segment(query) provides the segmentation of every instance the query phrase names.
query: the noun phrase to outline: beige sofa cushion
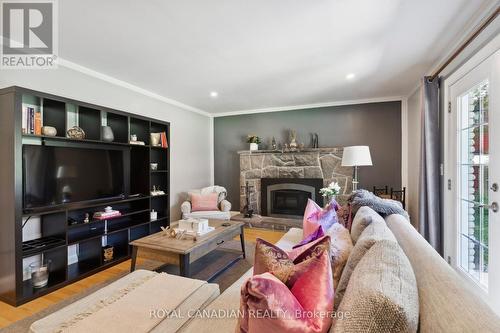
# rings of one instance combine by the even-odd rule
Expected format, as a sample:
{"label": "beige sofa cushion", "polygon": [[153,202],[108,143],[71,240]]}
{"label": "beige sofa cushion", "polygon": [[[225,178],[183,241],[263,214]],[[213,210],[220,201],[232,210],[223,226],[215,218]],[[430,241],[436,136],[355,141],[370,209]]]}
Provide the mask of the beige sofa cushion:
{"label": "beige sofa cushion", "polygon": [[334,290],[336,289],[339,283],[342,273],[353,247],[352,240],[349,232],[344,226],[339,223],[335,223],[333,226],[328,229],[325,234],[331,237],[331,259],[333,275]]}
{"label": "beige sofa cushion", "polygon": [[355,244],[360,236],[363,232],[366,227],[374,221],[385,221],[379,214],[369,207],[364,206],[359,208],[353,220],[351,228],[351,237],[353,241],[353,244]]}
{"label": "beige sofa cushion", "polygon": [[[349,283],[351,275],[359,262],[370,248],[377,242],[381,240],[390,240],[396,243],[396,240],[394,236],[387,226],[383,219],[374,218],[370,224],[365,228],[358,240],[354,246],[348,259],[341,276],[336,291],[335,289],[334,309],[338,308]],[[362,207],[359,211],[361,211]]]}
{"label": "beige sofa cushion", "polygon": [[419,329],[421,333],[442,332],[500,332],[500,319],[492,310],[477,294],[471,287],[470,282],[461,277],[429,244],[417,231],[412,225],[399,215],[389,215],[386,219],[387,224],[397,239],[399,244],[411,263],[417,282],[419,292],[420,314],[420,325]]}
{"label": "beige sofa cushion", "polygon": [[344,297],[337,311],[339,315],[329,332],[416,332],[418,327],[419,309],[417,283],[410,262],[398,244],[390,240],[382,240],[375,243],[359,262],[352,275]]}

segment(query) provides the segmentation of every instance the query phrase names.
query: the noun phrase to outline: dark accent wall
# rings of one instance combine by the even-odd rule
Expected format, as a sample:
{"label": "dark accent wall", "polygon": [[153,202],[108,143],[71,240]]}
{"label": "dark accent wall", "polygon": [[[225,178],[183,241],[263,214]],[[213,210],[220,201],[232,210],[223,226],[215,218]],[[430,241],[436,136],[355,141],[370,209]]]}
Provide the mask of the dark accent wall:
{"label": "dark accent wall", "polygon": [[297,133],[297,141],[311,147],[311,133],[319,133],[319,147],[342,147],[354,145],[370,145],[373,167],[360,167],[359,175],[360,181],[359,187],[371,190],[373,186],[381,187],[387,185],[396,188],[401,188],[401,101],[389,102],[362,104],[253,114],[219,117],[214,118],[214,156],[215,184],[226,187],[229,199],[233,205],[233,210],[239,210],[239,156],[236,151],[249,149],[246,139],[247,134],[254,134],[260,136],[263,141],[259,148],[264,149],[269,148],[273,136],[281,143],[288,142],[289,129],[295,129]]}

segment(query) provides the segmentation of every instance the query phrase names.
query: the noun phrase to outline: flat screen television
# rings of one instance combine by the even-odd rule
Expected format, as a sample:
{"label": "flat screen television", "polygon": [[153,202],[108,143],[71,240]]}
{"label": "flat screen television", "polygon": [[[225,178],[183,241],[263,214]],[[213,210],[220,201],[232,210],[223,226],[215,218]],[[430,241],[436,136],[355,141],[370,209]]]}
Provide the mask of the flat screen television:
{"label": "flat screen television", "polygon": [[128,156],[123,148],[111,149],[101,149],[32,145],[23,145],[23,209],[28,210],[41,210],[58,205],[111,198],[126,195],[128,183],[125,178],[125,160]]}

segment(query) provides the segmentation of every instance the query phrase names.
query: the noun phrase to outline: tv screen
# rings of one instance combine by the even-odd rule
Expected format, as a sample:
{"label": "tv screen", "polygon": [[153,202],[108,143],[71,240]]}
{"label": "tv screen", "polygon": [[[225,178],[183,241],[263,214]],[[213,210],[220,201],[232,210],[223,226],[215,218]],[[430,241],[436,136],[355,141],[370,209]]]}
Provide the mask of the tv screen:
{"label": "tv screen", "polygon": [[124,164],[124,149],[97,149],[66,147],[31,145],[23,145],[23,159],[24,209],[45,208],[49,206],[116,197],[125,194],[126,188]]}

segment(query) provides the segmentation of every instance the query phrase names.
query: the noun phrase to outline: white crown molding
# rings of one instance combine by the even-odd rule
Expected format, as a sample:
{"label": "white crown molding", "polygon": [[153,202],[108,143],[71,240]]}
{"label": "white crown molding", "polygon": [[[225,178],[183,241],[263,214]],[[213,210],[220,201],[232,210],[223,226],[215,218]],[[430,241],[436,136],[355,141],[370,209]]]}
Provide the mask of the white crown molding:
{"label": "white crown molding", "polygon": [[156,99],[160,101],[180,108],[185,110],[209,117],[212,117],[212,115],[205,111],[185,104],[150,91],[105,74],[99,72],[83,66],[62,58],[58,58],[58,65],[84,74],[107,82],[130,90],[148,97]]}
{"label": "white crown molding", "polygon": [[278,112],[290,111],[295,110],[317,108],[336,106],[340,106],[360,104],[376,103],[397,101],[401,101],[406,97],[402,96],[391,96],[387,97],[384,97],[352,100],[336,101],[321,103],[298,105],[277,107],[264,108],[260,109],[254,109],[234,111],[211,114],[214,118],[220,117],[240,115],[261,113]]}

